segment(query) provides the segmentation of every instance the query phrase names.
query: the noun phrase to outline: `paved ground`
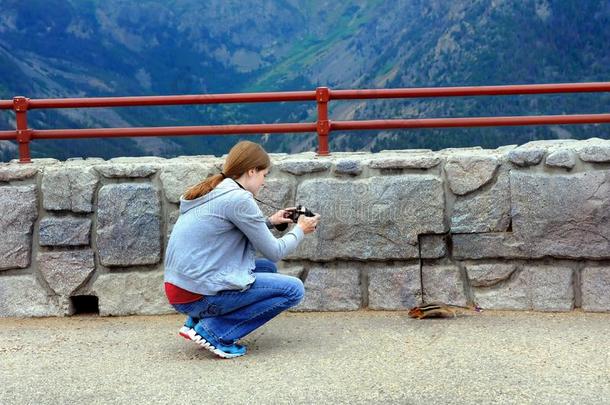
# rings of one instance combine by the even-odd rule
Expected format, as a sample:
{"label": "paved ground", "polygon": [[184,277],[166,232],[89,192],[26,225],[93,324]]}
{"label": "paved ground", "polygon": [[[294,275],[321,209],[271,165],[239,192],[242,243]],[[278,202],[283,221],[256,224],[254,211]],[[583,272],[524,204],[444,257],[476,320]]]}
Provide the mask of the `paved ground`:
{"label": "paved ground", "polygon": [[255,403],[411,403],[416,404],[463,403],[610,404],[610,314],[590,314],[578,312],[563,314],[492,312],[466,314],[454,319],[417,321],[408,318],[404,312],[360,312],[351,313],[284,314],[244,340],[249,346],[249,354],[238,359],[222,360],[175,334],[183,318],[175,316],[103,318],[87,317],[35,319],[0,319],[0,404],[69,404],[156,403],[164,404]]}

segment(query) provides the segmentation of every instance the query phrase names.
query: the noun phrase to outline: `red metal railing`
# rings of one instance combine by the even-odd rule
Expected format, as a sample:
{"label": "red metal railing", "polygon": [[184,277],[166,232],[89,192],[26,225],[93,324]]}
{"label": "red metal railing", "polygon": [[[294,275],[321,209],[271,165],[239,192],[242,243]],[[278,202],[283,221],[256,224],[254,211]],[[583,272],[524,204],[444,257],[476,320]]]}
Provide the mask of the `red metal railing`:
{"label": "red metal railing", "polygon": [[[399,119],[348,121],[330,121],[328,113],[328,104],[333,100],[448,97],[542,94],[592,92],[610,92],[610,82],[595,82],[590,83],[575,83],[527,85],[385,89],[347,90],[332,90],[326,87],[320,87],[313,91],[199,95],[124,97],[47,99],[30,99],[20,96],[10,100],[0,100],[0,109],[12,109],[16,115],[16,129],[12,131],[0,131],[0,140],[16,140],[19,145],[20,163],[30,162],[30,142],[35,139],[51,139],[113,137],[212,135],[263,133],[287,133],[318,132],[318,154],[322,156],[329,155],[328,138],[332,130],[375,130],[409,128],[435,128],[567,124],[610,123],[610,114],[522,116],[455,118]],[[289,123],[158,127],[36,130],[28,127],[27,112],[34,109],[182,105],[275,102],[285,102],[289,101],[315,101],[317,105],[318,121],[310,123]]]}

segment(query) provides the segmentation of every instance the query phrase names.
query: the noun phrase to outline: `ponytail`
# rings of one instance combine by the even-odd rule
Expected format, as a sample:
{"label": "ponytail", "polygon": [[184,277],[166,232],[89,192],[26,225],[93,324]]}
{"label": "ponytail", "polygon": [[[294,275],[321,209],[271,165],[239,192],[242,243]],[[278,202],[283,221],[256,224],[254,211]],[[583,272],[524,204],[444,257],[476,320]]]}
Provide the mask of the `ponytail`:
{"label": "ponytail", "polygon": [[241,141],[234,146],[230,151],[225,161],[222,172],[208,177],[199,183],[187,189],[183,196],[184,199],[191,200],[204,196],[211,191],[221,182],[226,178],[230,178],[237,179],[244,173],[251,169],[263,170],[269,168],[271,164],[269,156],[261,146],[253,142],[247,141]]}
{"label": "ponytail", "polygon": [[200,197],[207,194],[215,188],[225,177],[223,173],[219,173],[208,177],[204,180],[197,184],[191,187],[184,193],[183,198],[187,200],[192,200]]}

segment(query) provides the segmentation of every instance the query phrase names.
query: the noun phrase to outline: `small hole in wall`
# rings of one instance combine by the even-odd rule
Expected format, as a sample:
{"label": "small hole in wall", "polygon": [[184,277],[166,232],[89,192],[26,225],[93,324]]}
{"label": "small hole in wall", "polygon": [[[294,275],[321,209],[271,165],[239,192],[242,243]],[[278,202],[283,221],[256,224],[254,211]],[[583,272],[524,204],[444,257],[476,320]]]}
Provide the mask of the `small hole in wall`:
{"label": "small hole in wall", "polygon": [[89,295],[82,295],[70,297],[70,311],[71,315],[99,315],[99,302],[98,297]]}

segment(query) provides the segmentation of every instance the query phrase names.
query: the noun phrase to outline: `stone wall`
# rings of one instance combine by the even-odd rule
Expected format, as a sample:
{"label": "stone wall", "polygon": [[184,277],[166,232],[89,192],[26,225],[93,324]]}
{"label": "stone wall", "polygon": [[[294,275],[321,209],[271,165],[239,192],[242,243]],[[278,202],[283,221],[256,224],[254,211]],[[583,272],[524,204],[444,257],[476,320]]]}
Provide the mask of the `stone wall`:
{"label": "stone wall", "polygon": [[[483,308],[552,311],[610,311],[610,141],[592,139],[585,141],[545,141],[490,150],[476,148],[433,151],[421,150],[387,151],[376,153],[336,153],[326,158],[316,158],[314,154],[272,155],[274,167],[259,198],[279,207],[302,203],[324,217],[316,233],[307,237],[296,252],[279,264],[282,272],[300,277],[305,282],[306,296],[297,310],[312,311],[372,309],[381,310],[405,309],[424,301],[438,300],[457,305],[477,304]],[[151,314],[170,313],[162,288],[164,248],[177,217],[179,197],[186,187],[220,170],[222,159],[210,157],[86,159],[61,162],[50,159],[35,160],[33,164],[0,164],[0,316],[61,316],[75,313],[75,297],[96,296],[101,315]]]}

